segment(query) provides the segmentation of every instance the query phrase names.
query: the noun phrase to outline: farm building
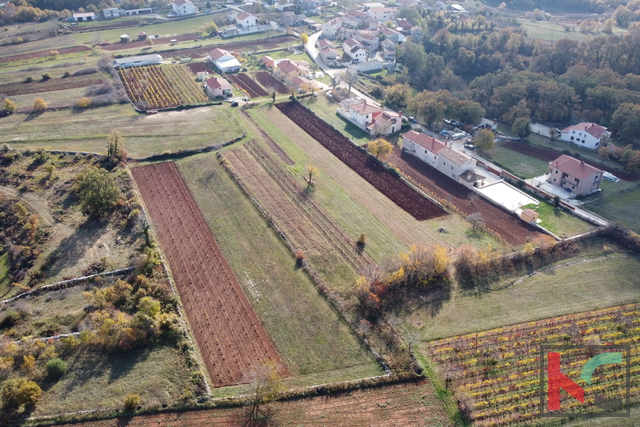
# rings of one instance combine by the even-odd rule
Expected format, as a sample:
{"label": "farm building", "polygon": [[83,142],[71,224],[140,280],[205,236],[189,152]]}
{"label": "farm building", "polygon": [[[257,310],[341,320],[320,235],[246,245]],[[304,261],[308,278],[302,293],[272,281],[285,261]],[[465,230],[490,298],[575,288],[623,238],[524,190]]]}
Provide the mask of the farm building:
{"label": "farm building", "polygon": [[213,99],[219,97],[228,97],[232,96],[232,85],[226,80],[222,78],[216,77],[208,79],[205,83],[205,91],[209,97]]}
{"label": "farm building", "polygon": [[120,35],[120,42],[122,43],[126,43],[130,41],[130,36],[127,34],[124,34]]}
{"label": "farm building", "polygon": [[292,83],[297,87],[299,91],[308,91],[314,89],[317,85],[315,81],[313,80],[305,79],[307,78],[301,76],[297,76],[292,79]]}
{"label": "farm building", "polygon": [[238,72],[241,68],[241,64],[233,54],[227,51],[222,49],[216,48],[211,51],[208,58],[221,72]]}
{"label": "farm building", "polygon": [[570,193],[577,195],[585,195],[599,190],[604,172],[584,162],[567,155],[562,155],[557,159],[549,163],[548,177],[546,182],[559,187]]}
{"label": "farm building", "polygon": [[124,68],[140,66],[153,65],[158,65],[163,63],[163,59],[161,55],[157,54],[149,54],[151,55],[146,55],[130,57],[126,58],[115,59],[112,64],[114,68]]}
{"label": "farm building", "polygon": [[117,18],[123,16],[130,16],[144,14],[148,14],[152,13],[152,8],[130,9],[125,10],[117,8],[106,8],[102,10],[102,14],[104,18]]}
{"label": "farm building", "polygon": [[599,148],[603,139],[607,139],[612,134],[604,127],[594,123],[581,123],[576,125],[567,127],[561,131],[561,140],[563,141],[572,143],[586,148],[595,149]]}
{"label": "farm building", "polygon": [[93,12],[89,12],[87,13],[73,13],[73,17],[72,20],[78,22],[92,21],[96,20],[95,13]]}
{"label": "farm building", "polygon": [[265,55],[261,57],[262,64],[263,62],[267,68],[271,68],[275,66],[275,60],[271,57],[267,55]]}
{"label": "farm building", "polygon": [[175,15],[181,16],[194,14],[198,12],[198,8],[195,4],[188,0],[174,0],[171,4]]}

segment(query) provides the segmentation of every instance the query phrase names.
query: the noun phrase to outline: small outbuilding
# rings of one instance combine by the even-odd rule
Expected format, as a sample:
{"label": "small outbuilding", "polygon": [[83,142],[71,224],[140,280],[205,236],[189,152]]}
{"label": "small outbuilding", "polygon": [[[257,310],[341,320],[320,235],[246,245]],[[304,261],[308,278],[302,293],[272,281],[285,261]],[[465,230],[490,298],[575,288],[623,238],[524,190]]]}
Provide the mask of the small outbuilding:
{"label": "small outbuilding", "polygon": [[520,217],[524,222],[536,224],[537,223],[539,214],[535,210],[531,209],[525,209],[521,212]]}
{"label": "small outbuilding", "polygon": [[130,36],[127,34],[122,34],[120,37],[120,42],[122,43],[126,43],[130,41]]}
{"label": "small outbuilding", "polygon": [[138,35],[138,40],[142,40],[140,41],[146,40],[148,36],[147,33],[143,32],[140,32]]}

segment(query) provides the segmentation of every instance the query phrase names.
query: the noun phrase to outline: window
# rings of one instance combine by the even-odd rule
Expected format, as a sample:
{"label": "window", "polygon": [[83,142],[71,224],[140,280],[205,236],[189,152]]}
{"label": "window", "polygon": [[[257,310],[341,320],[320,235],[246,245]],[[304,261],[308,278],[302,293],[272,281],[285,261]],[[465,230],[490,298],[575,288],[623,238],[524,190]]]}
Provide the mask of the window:
{"label": "window", "polygon": [[571,138],[572,142],[574,139],[573,135]]}
{"label": "window", "polygon": [[556,168],[555,173],[556,174],[560,173],[559,172]]}
{"label": "window", "polygon": [[454,169],[452,165],[451,168],[452,171]]}
{"label": "window", "polygon": [[447,166],[446,165],[446,161],[443,161],[443,165]]}
{"label": "window", "polygon": [[571,133],[574,134],[575,134],[575,130],[572,130]]}
{"label": "window", "polygon": [[596,173],[594,180],[595,183],[599,178],[599,175],[597,174]]}
{"label": "window", "polygon": [[570,186],[573,188],[571,189],[575,189],[575,186],[574,185]]}
{"label": "window", "polygon": [[598,147],[599,146],[599,142],[596,142],[595,145],[595,147]]}
{"label": "window", "polygon": [[557,182],[557,180],[554,176],[553,181],[553,182]]}
{"label": "window", "polygon": [[428,152],[429,151],[425,149],[424,151],[426,155]]}

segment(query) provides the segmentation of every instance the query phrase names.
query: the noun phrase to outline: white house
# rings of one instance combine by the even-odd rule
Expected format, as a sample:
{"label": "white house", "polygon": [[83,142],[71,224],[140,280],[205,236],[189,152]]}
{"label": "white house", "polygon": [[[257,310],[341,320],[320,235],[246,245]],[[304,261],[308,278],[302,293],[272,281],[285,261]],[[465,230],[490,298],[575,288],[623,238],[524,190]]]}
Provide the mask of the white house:
{"label": "white house", "polygon": [[95,13],[93,12],[89,12],[85,13],[73,13],[73,21],[79,22],[92,21],[96,20]]}
{"label": "white house", "polygon": [[228,97],[232,96],[232,87],[230,83],[226,80],[222,78],[218,77],[213,77],[205,81],[205,91],[209,97],[213,99],[219,97]]}
{"label": "white house", "polygon": [[348,27],[356,28],[362,25],[369,16],[367,13],[357,10],[347,10],[343,18],[343,26]]}
{"label": "white house", "polygon": [[173,0],[172,5],[173,11],[175,15],[181,16],[194,14],[198,12],[198,8],[195,4],[188,0]]}
{"label": "white house", "polygon": [[102,11],[104,18],[116,18],[120,17],[121,13],[121,9],[117,8],[106,8],[102,10]]}
{"label": "white house", "polygon": [[137,56],[129,57],[125,58],[115,59],[112,64],[114,68],[125,68],[139,66],[154,65],[158,65],[163,63],[163,59],[161,55],[157,54],[150,54],[148,55]]}
{"label": "white house", "polygon": [[402,123],[400,114],[392,111],[385,110],[364,100],[350,103],[347,108],[349,119],[372,134],[377,134],[388,135],[396,132],[400,130]]}
{"label": "white house", "polygon": [[330,40],[334,40],[337,36],[342,26],[342,20],[339,18],[335,18],[327,22],[322,25],[322,37]]}
{"label": "white house", "polygon": [[361,43],[356,40],[352,38],[347,38],[343,43],[343,49],[345,53],[351,57],[354,63],[362,62],[366,60],[366,52],[363,48]]}
{"label": "white house", "polygon": [[337,56],[337,52],[332,42],[326,39],[323,39],[318,42],[319,52],[320,56],[327,65],[333,66],[336,64]]}
{"label": "white house", "polygon": [[459,181],[459,176],[469,170],[473,170],[476,165],[476,160],[473,158],[448,146],[443,150],[439,152],[440,159],[438,160],[437,169],[448,176],[457,181]]}
{"label": "white house", "polygon": [[216,48],[209,53],[209,58],[212,63],[222,72],[238,72],[241,68],[241,63],[231,53],[227,51],[222,49]]}
{"label": "white house", "polygon": [[389,28],[385,27],[381,30],[381,32],[385,38],[391,41],[396,44],[398,44],[404,41],[405,37],[404,35],[399,32]]}
{"label": "white house", "polygon": [[563,141],[570,142],[583,147],[593,149],[600,148],[603,138],[610,138],[611,133],[604,127],[594,123],[581,123],[576,125],[567,127],[561,131],[561,140]]}
{"label": "white house", "polygon": [[361,43],[363,47],[371,52],[374,52],[378,50],[379,40],[377,36],[370,34],[364,34],[362,33],[355,36]]}
{"label": "white house", "polygon": [[398,12],[398,8],[394,7],[385,7],[381,8],[372,8],[368,10],[369,16],[379,22],[384,22],[391,21],[395,20],[397,12]]}
{"label": "white house", "polygon": [[258,21],[257,17],[248,13],[244,12],[237,15],[235,20],[237,25],[241,26],[244,29],[249,29],[257,26]]}
{"label": "white house", "polygon": [[439,153],[446,148],[446,144],[434,138],[423,133],[411,130],[403,135],[403,149],[433,167],[437,167]]}

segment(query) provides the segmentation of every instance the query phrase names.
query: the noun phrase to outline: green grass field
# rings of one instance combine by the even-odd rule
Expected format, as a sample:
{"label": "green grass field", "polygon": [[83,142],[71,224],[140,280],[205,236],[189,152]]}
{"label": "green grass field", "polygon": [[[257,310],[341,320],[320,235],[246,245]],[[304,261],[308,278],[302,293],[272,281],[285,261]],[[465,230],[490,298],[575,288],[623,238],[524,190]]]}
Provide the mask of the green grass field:
{"label": "green grass field", "polygon": [[42,147],[48,149],[85,151],[99,153],[104,153],[106,149],[106,138],[112,129],[118,129],[125,138],[125,145],[131,157],[142,157],[180,149],[198,148],[230,140],[241,135],[243,131],[237,119],[237,112],[225,105],[166,112],[148,116],[139,114],[128,104],[94,108],[78,111],[72,110],[48,111],[38,115],[16,114],[0,119],[0,144],[7,143],[11,148],[21,149]]}
{"label": "green grass field", "polygon": [[561,210],[556,209],[550,204],[539,199],[539,205],[534,204],[523,206],[522,209],[530,208],[539,213],[539,219],[542,221],[538,224],[560,237],[566,237],[578,235],[594,230],[594,226],[579,218],[569,214]]}
{"label": "green grass field", "polygon": [[640,216],[637,215],[640,208],[640,190],[638,182],[632,182],[622,181],[615,183],[609,181],[603,180],[601,187],[602,191],[586,198],[585,203],[582,207],[608,219],[624,225],[637,232],[640,232]]}
{"label": "green grass field", "polygon": [[[504,279],[492,285],[494,290],[484,293],[457,291],[451,299],[442,303],[436,310],[431,311],[431,307],[421,307],[417,304],[399,314],[404,320],[404,328],[412,333],[419,334],[422,340],[426,341],[494,328],[501,326],[635,302],[639,300],[637,274],[640,264],[640,256],[620,249],[610,253],[603,251],[603,245],[616,248],[612,241],[597,239],[589,241],[589,247],[583,248],[577,256],[554,263],[561,266],[553,270],[529,276],[525,274]],[[513,284],[516,279],[522,279],[519,283]]]}
{"label": "green grass field", "polygon": [[10,261],[8,252],[3,253],[5,254],[0,255],[0,297],[6,294],[11,291],[10,286],[9,267],[9,263]]}
{"label": "green grass field", "polygon": [[214,154],[192,157],[178,162],[180,170],[215,236],[217,241],[288,369],[293,375],[289,383],[296,385],[309,385],[322,382],[351,379],[380,374],[381,370],[368,351],[360,343],[350,328],[318,293],[315,287],[304,271],[295,268],[295,260],[293,256],[223,168],[216,169],[219,164]]}
{"label": "green grass field", "polygon": [[493,149],[479,153],[482,156],[493,162],[496,162],[503,167],[520,176],[527,178],[531,178],[542,175],[548,171],[549,163],[508,149],[502,146],[500,142],[497,142]]}

